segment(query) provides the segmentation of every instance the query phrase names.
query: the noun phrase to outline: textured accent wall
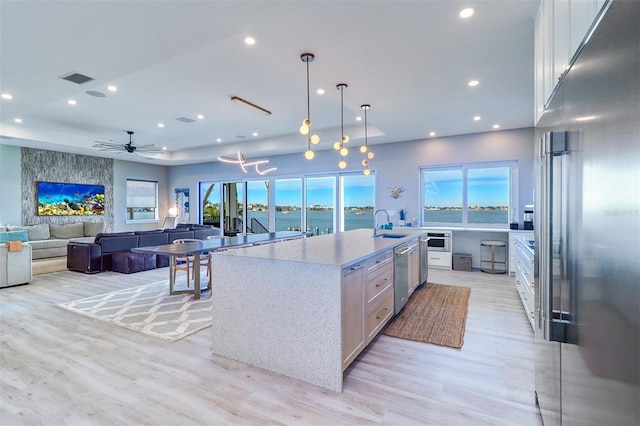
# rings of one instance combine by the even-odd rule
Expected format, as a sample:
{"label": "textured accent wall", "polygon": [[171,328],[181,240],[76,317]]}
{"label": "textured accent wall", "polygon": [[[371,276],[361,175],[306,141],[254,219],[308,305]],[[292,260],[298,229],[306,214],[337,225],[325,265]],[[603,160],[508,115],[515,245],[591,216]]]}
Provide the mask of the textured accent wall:
{"label": "textured accent wall", "polygon": [[[22,225],[28,225],[44,223],[63,224],[83,221],[94,222],[105,221],[107,230],[113,227],[113,206],[114,202],[113,191],[114,176],[113,169],[113,160],[109,159],[54,151],[26,148],[22,148],[22,169],[21,173],[22,185]],[[38,181],[105,185],[105,214],[93,216],[37,216],[37,185]]]}

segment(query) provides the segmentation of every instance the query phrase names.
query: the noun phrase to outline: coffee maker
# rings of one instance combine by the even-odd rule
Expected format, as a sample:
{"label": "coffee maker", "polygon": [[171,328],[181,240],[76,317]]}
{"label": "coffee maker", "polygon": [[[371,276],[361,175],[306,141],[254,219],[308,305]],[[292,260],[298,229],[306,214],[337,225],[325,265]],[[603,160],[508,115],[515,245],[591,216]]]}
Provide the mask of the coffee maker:
{"label": "coffee maker", "polygon": [[527,230],[533,230],[534,210],[534,206],[532,205],[525,205],[524,212],[524,229]]}

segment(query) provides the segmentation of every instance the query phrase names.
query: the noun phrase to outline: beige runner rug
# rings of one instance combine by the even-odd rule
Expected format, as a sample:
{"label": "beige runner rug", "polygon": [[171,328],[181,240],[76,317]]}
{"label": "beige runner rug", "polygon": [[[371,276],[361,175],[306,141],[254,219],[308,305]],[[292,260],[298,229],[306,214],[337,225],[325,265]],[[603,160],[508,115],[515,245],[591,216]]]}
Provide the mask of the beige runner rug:
{"label": "beige runner rug", "polygon": [[461,348],[464,341],[464,336],[469,300],[471,289],[466,287],[443,285],[429,283],[422,288],[416,290],[402,311],[385,329],[384,334],[389,336],[455,348]]}

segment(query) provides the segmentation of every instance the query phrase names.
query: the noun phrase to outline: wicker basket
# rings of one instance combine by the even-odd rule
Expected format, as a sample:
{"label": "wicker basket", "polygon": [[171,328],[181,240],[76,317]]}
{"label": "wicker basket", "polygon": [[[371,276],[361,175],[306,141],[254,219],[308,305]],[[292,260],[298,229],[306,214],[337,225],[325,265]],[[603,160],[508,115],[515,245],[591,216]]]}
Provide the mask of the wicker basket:
{"label": "wicker basket", "polygon": [[468,271],[468,272],[472,271],[472,255],[468,253],[453,253],[453,270],[462,271]]}

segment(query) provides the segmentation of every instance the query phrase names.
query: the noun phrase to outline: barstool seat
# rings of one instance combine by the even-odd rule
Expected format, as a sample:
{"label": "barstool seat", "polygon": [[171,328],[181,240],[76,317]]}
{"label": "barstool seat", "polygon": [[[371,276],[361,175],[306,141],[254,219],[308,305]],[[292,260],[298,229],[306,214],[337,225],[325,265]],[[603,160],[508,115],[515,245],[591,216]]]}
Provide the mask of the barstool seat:
{"label": "barstool seat", "polygon": [[[495,240],[481,240],[481,271],[486,273],[501,274],[506,273],[507,269],[506,254],[506,248],[507,244],[505,241]],[[483,249],[486,247],[490,248],[491,254],[491,259],[484,259]],[[503,265],[505,269],[497,269],[495,265]],[[504,249],[503,253],[497,253],[496,249]],[[483,267],[483,263],[490,263],[490,267]],[[496,256],[496,255],[500,256],[502,254],[501,258]]]}

